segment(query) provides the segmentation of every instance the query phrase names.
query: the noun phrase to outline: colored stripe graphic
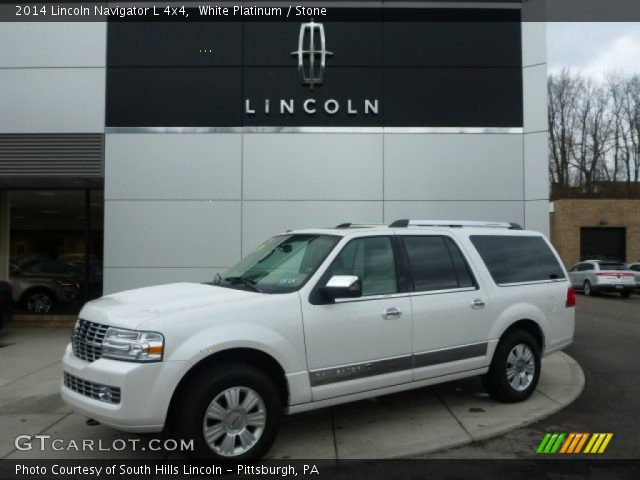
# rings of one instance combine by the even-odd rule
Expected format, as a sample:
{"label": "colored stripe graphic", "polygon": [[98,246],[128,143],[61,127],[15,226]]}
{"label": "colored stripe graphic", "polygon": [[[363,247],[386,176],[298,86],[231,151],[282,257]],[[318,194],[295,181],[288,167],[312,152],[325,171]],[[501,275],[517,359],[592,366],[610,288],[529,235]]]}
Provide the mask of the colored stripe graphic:
{"label": "colored stripe graphic", "polygon": [[582,453],[591,454],[599,454],[604,453],[613,436],[613,433],[578,433],[574,432],[569,434],[561,433],[546,433],[537,448],[536,453],[541,454],[578,454]]}

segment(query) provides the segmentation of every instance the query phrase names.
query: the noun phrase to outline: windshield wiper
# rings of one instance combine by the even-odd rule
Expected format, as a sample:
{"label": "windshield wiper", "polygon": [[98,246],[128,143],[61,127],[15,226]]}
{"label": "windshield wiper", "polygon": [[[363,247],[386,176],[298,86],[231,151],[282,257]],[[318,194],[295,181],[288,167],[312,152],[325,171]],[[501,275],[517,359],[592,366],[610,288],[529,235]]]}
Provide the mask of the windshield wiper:
{"label": "windshield wiper", "polygon": [[224,280],[228,282],[232,282],[241,283],[245,286],[254,291],[260,293],[262,293],[261,289],[258,288],[255,281],[245,277],[239,276],[232,276],[230,277],[225,277]]}

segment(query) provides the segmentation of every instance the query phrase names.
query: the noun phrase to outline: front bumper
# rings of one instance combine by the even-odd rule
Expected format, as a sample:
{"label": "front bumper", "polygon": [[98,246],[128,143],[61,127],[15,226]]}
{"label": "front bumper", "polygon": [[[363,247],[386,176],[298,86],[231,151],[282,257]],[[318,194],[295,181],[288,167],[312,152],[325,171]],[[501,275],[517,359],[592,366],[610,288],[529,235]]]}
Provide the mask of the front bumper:
{"label": "front bumper", "polygon": [[134,432],[157,432],[163,429],[172,395],[178,383],[189,367],[189,363],[185,361],[160,362],[147,364],[121,361],[101,358],[93,362],[88,362],[75,357],[70,344],[65,351],[62,363],[63,371],[81,379],[96,383],[121,388],[121,398],[118,404],[109,403],[83,395],[66,387],[61,380],[61,395],[64,401],[81,414],[119,430]]}
{"label": "front bumper", "polygon": [[598,292],[617,292],[632,291],[636,288],[634,284],[592,284],[592,290]]}

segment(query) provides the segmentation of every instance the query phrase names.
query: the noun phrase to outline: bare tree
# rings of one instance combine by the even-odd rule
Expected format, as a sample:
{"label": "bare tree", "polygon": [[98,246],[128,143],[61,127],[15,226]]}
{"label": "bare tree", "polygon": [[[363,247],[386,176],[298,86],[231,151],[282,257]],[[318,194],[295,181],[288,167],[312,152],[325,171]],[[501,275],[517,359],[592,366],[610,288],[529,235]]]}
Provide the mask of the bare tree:
{"label": "bare tree", "polygon": [[614,73],[607,75],[605,81],[588,78],[564,70],[556,75],[550,75],[548,80],[549,158],[549,171],[554,196],[561,197],[580,195],[589,197],[609,195],[640,198],[640,76],[625,76]]}

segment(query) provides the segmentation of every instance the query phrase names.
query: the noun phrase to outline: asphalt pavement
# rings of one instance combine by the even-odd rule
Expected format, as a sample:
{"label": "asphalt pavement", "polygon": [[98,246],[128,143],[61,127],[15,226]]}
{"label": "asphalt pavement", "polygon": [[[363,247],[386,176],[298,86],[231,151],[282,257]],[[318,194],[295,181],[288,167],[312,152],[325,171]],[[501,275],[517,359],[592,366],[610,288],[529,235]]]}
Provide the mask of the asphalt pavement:
{"label": "asphalt pavement", "polygon": [[536,458],[536,447],[547,432],[565,432],[614,433],[613,439],[601,457],[615,459],[640,459],[640,296],[635,295],[626,300],[615,294],[592,297],[578,295],[575,340],[565,351],[579,363],[585,375],[585,387],[581,396],[565,409],[545,419],[496,438],[419,457],[422,458]]}

